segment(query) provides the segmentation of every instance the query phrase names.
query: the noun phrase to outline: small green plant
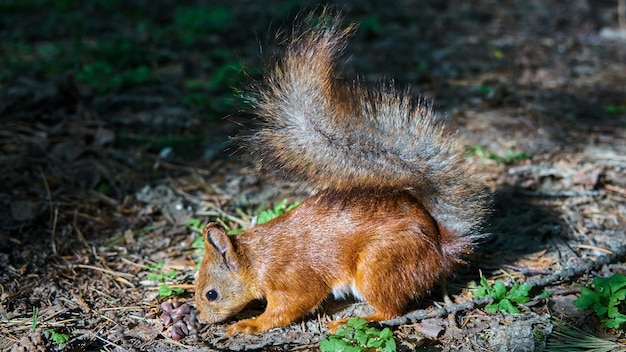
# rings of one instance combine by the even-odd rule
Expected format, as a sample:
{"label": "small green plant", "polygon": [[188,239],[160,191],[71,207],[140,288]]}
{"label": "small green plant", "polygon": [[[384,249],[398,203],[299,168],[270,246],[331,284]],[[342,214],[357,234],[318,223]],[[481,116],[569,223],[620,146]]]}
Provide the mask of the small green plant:
{"label": "small green plant", "polygon": [[267,222],[279,216],[296,207],[302,203],[299,200],[291,204],[287,204],[287,200],[283,198],[283,200],[271,209],[268,209],[260,212],[257,217],[257,224],[262,224]]}
{"label": "small green plant", "polygon": [[493,160],[500,164],[505,164],[505,165],[521,161],[528,159],[532,157],[530,154],[522,152],[518,152],[510,150],[506,152],[505,156],[501,156],[486,149],[480,145],[476,145],[476,146],[469,148],[467,152],[468,155],[476,155],[482,159],[486,159]]}
{"label": "small green plant", "polygon": [[[188,92],[184,95],[183,100],[185,104],[201,110],[207,119],[214,119],[236,110],[240,110],[247,103],[246,96],[242,94],[239,88],[242,82],[252,77],[258,76],[263,70],[253,67],[246,67],[242,62],[228,61],[214,68],[211,76],[204,78],[196,78],[185,81],[184,85]],[[212,93],[207,95],[207,91]]]}
{"label": "small green plant", "polygon": [[483,96],[488,97],[492,95],[494,90],[493,87],[486,85],[481,85],[473,88],[473,90]]}
{"label": "small green plant", "polygon": [[202,236],[199,236],[192,242],[191,247],[196,250],[203,250],[204,248],[204,240]]}
{"label": "small green plant", "polygon": [[360,29],[364,30],[367,34],[374,36],[379,36],[381,33],[381,24],[377,16],[370,16],[361,21],[360,26],[359,24]]}
{"label": "small green plant", "polygon": [[504,54],[502,50],[500,49],[494,49],[492,52],[492,57],[496,59],[500,60],[504,58]]}
{"label": "small green plant", "polygon": [[329,335],[325,339],[320,342],[320,349],[323,351],[348,352],[375,351],[390,352],[396,350],[396,345],[393,337],[393,333],[388,327],[381,330],[374,328],[367,327],[367,320],[360,318],[350,318],[348,322],[338,329],[335,334]]}
{"label": "small green plant", "polygon": [[[199,258],[196,264],[196,269],[199,269],[202,262],[203,257],[204,253],[204,239],[202,235],[200,235],[192,242],[190,246],[194,250],[195,254]],[[204,226],[204,222],[200,219],[196,218],[191,218],[186,224],[186,226],[196,233],[201,234]]]}
{"label": "small green plant", "polygon": [[148,274],[148,278],[149,280],[158,281],[164,281],[167,279],[171,279],[175,277],[176,277],[177,273],[174,269],[169,271],[165,273],[161,272],[150,273]]}
{"label": "small green plant", "polygon": [[542,291],[539,296],[539,297],[544,298],[548,298],[552,297],[553,293],[552,291],[548,290],[542,290]]}
{"label": "small green plant", "polygon": [[177,276],[178,273],[174,270],[171,270],[167,272],[164,272],[161,270],[164,265],[163,261],[158,263],[146,265],[147,270],[155,271],[148,274],[148,279],[155,281],[160,281],[161,283],[158,290],[160,297],[169,297],[173,295],[180,295],[183,293],[183,289],[179,288],[173,288],[168,285],[165,281],[168,279],[172,279]]}
{"label": "small green plant", "polygon": [[479,298],[485,297],[489,295],[493,298],[494,302],[486,306],[486,310],[490,313],[493,314],[499,311],[507,312],[515,314],[520,313],[520,309],[516,307],[516,304],[521,304],[530,301],[529,293],[531,286],[527,283],[516,282],[508,291],[505,284],[500,280],[495,280],[492,286],[489,284],[485,276],[481,276],[480,285],[476,286],[473,290],[474,295]]}
{"label": "small green plant", "polygon": [[582,311],[589,309],[593,309],[604,327],[618,329],[626,322],[626,291],[626,276],[620,273],[617,273],[608,278],[596,277],[592,282],[592,288],[587,287],[581,288],[581,296],[572,303]]}
{"label": "small green plant", "polygon": [[175,295],[177,296],[182,294],[183,293],[183,289],[170,287],[167,283],[163,283],[159,285],[158,293],[159,292],[159,297],[169,297]]}
{"label": "small green plant", "polygon": [[190,228],[193,231],[197,233],[201,233],[202,229],[203,229],[204,225],[202,220],[197,218],[193,218],[188,221],[187,220],[186,226]]}
{"label": "small green plant", "polygon": [[242,62],[230,62],[217,67],[213,75],[213,76],[208,83],[208,88],[214,90],[226,88],[233,88],[237,86],[240,82],[244,80],[245,76],[245,68]]}
{"label": "small green plant", "polygon": [[626,105],[616,105],[610,104],[605,106],[605,112],[609,114],[614,115],[626,113]]}
{"label": "small green plant", "polygon": [[55,344],[59,346],[63,344],[69,340],[69,335],[61,333],[59,333],[52,329],[47,329],[46,332],[50,334],[50,338]]}
{"label": "small green plant", "polygon": [[34,332],[38,323],[39,308],[37,307],[33,307],[32,318],[32,326],[31,331]]}

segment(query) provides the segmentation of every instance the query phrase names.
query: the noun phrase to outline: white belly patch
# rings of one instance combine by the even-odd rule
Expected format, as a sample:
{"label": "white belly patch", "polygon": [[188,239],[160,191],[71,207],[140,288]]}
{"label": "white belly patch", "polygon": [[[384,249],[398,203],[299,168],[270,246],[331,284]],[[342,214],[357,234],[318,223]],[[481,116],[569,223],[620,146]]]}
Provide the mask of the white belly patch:
{"label": "white belly patch", "polygon": [[356,299],[360,301],[364,301],[363,297],[353,282],[349,284],[343,284],[332,288],[332,292],[334,299],[344,299],[351,295]]}

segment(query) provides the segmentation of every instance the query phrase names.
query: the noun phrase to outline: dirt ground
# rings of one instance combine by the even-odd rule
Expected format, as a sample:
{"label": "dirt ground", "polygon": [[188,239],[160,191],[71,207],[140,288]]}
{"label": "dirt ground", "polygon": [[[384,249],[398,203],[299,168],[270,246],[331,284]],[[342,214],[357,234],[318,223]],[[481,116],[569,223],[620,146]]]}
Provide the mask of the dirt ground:
{"label": "dirt ground", "polygon": [[[274,33],[291,27],[296,13],[315,7],[313,1],[140,1],[0,0],[0,346],[3,351],[226,350],[315,350],[327,333],[325,323],[332,315],[355,314],[368,306],[331,300],[296,324],[260,335],[226,337],[223,324],[205,326],[194,324],[193,283],[200,251],[197,247],[200,224],[218,220],[230,227],[247,226],[255,214],[284,200],[305,199],[308,189],[261,175],[228,138],[251,125],[236,92],[264,71],[262,61],[274,52]],[[626,272],[626,12],[622,2],[605,0],[453,1],[419,0],[394,2],[350,1],[336,3],[348,19],[361,24],[342,61],[345,72],[357,72],[368,80],[391,79],[428,99],[463,139],[470,157],[483,172],[485,186],[495,191],[494,212],[485,231],[491,234],[445,287],[451,300],[446,303],[439,288],[414,304],[404,318],[390,323],[399,349],[430,351],[516,351],[553,350],[573,341],[582,344],[596,336],[616,352],[625,343],[623,331],[603,328],[591,312],[581,312],[571,303],[594,277]],[[519,305],[520,314],[489,313],[467,286],[482,275],[510,286],[519,281],[533,284],[530,302]],[[252,317],[264,308],[256,303],[240,314]]]}

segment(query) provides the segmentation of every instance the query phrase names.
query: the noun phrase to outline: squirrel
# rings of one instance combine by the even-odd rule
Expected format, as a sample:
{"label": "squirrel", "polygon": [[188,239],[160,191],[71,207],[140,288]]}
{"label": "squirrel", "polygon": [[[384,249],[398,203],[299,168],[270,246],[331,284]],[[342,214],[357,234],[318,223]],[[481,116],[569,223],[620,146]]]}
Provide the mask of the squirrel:
{"label": "squirrel", "polygon": [[[247,142],[264,166],[302,179],[321,190],[287,213],[236,236],[229,236],[218,224],[210,223],[204,227],[205,254],[197,276],[195,299],[199,320],[205,323],[221,322],[234,315],[255,299],[266,299],[266,310],[254,319],[241,320],[227,327],[227,334],[258,333],[289,324],[313,310],[331,293],[338,298],[351,294],[357,299],[367,301],[376,311],[364,319],[372,321],[384,321],[402,315],[410,301],[420,297],[464,260],[481,236],[482,223],[489,210],[489,195],[464,157],[459,141],[427,104],[390,84],[366,85],[357,79],[347,80],[339,78],[336,61],[356,27],[353,23],[344,27],[340,14],[325,14],[312,25],[297,27],[287,44],[286,52],[254,90],[253,110],[263,123]],[[349,319],[339,319],[328,324],[331,331]]]}

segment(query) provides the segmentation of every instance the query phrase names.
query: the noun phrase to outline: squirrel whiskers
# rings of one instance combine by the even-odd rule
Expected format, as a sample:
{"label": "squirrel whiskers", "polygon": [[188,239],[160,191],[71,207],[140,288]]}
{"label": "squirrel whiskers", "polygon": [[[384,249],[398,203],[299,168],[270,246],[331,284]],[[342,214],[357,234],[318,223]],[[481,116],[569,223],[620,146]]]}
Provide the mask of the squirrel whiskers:
{"label": "squirrel whiskers", "polygon": [[[294,209],[267,223],[251,228],[242,234],[230,237],[215,223],[204,228],[205,253],[196,284],[196,303],[201,321],[219,322],[238,312],[252,299],[267,299],[267,308],[258,318],[242,320],[230,326],[227,333],[255,333],[291,323],[316,307],[331,292],[338,298],[348,293],[371,304],[377,312],[364,318],[371,320],[386,320],[402,314],[409,301],[428,291],[437,280],[449,274],[472,249],[480,233],[480,225],[488,209],[488,196],[463,156],[459,143],[428,106],[388,84],[370,86],[339,78],[336,62],[355,26],[342,27],[340,18],[325,12],[318,24],[294,33],[284,55],[255,91],[254,111],[263,121],[261,128],[247,141],[256,156],[268,170],[274,168],[305,181],[322,190]],[[334,329],[344,318],[329,325]]]}

